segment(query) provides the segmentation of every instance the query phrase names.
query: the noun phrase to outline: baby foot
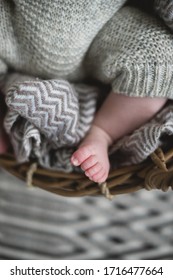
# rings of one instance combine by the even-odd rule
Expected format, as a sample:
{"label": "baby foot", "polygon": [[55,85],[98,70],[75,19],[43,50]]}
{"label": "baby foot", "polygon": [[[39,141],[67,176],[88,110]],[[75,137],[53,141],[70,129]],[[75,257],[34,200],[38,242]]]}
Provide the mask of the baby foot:
{"label": "baby foot", "polygon": [[110,166],[108,156],[108,146],[110,145],[111,141],[111,140],[108,134],[100,128],[96,126],[92,126],[92,127],[89,133],[83,141],[77,151],[74,152],[71,159],[72,164],[76,166],[80,166],[83,171],[85,171],[85,175],[92,181],[100,183],[105,182],[108,176]]}

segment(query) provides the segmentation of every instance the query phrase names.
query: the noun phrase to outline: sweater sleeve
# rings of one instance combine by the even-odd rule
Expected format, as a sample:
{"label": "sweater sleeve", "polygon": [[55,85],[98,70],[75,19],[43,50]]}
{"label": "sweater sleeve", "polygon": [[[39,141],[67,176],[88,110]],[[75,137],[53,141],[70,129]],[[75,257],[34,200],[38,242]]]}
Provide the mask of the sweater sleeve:
{"label": "sweater sleeve", "polygon": [[173,99],[173,37],[169,30],[161,20],[155,16],[146,13],[134,7],[125,6],[117,12],[98,34],[91,46],[85,60],[86,67],[91,76],[99,80],[104,83],[111,84],[112,90],[116,93],[123,94],[127,96],[146,97],[163,97]]}
{"label": "sweater sleeve", "polygon": [[[0,84],[2,79],[3,81],[4,76],[7,72],[8,70],[7,61],[6,57],[7,58],[10,52],[11,55],[13,49],[14,43],[13,36],[11,36],[13,32],[12,15],[12,8],[14,5],[13,1],[9,1],[1,0],[0,3]],[[9,44],[9,49],[8,47]]]}

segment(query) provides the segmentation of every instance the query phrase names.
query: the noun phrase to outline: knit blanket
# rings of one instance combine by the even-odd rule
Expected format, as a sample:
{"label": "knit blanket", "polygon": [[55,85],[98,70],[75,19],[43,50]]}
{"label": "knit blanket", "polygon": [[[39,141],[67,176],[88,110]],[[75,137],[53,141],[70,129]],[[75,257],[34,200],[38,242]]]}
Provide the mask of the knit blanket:
{"label": "knit blanket", "polygon": [[17,160],[22,163],[27,161],[31,158],[36,158],[40,164],[45,167],[69,172],[73,170],[70,162],[70,158],[75,148],[84,137],[91,125],[95,113],[97,89],[93,87],[80,84],[73,85],[64,80],[47,80],[45,81],[15,74],[9,77],[4,89],[6,93],[6,102],[9,109],[6,116],[4,125],[7,133],[10,135],[10,139],[12,143]]}
{"label": "knit blanket", "polygon": [[[4,91],[6,94],[6,102],[9,108],[5,120],[5,128],[10,137],[13,146],[17,161],[21,163],[33,159],[37,160],[40,165],[46,168],[68,172],[76,170],[71,164],[70,159],[72,154],[80,142],[85,136],[91,125],[96,109],[96,105],[99,88],[80,84],[71,84],[64,80],[41,80],[15,74],[9,77],[5,84]],[[154,119],[135,131],[130,135],[124,137],[118,141],[110,151],[111,158],[113,159],[112,166],[119,165],[136,164],[146,159],[154,150],[168,141],[162,140],[163,136],[173,134],[173,104],[171,101],[161,112],[157,114]],[[118,156],[121,155],[121,161]]]}

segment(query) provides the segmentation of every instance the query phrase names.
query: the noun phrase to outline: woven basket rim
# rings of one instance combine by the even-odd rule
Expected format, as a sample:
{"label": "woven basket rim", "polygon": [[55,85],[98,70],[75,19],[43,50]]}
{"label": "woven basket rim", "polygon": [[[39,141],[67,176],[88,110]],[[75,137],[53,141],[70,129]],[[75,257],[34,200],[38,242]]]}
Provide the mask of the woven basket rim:
{"label": "woven basket rim", "polygon": [[114,195],[132,193],[144,189],[149,190],[156,189],[160,189],[163,191],[167,191],[173,184],[173,148],[166,152],[165,152],[159,147],[155,152],[151,154],[149,158],[143,162],[139,164],[118,168],[114,170],[111,170],[106,183],[98,184],[91,181],[83,174],[73,172],[69,173],[46,169],[40,166],[35,162],[17,163],[14,155],[8,153],[0,155],[0,166],[7,171],[16,177],[26,182],[28,186],[36,186],[53,193],[56,194],[69,197],[73,197],[101,195],[102,194],[111,200]]}

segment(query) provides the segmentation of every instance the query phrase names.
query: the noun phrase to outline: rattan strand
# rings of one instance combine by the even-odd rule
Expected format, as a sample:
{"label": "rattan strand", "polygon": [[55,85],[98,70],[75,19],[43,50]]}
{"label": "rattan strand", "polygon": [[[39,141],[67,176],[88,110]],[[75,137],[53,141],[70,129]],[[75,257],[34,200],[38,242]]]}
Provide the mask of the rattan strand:
{"label": "rattan strand", "polygon": [[20,164],[17,163],[13,155],[9,154],[0,155],[0,166],[18,178],[28,183],[29,186],[36,186],[53,193],[64,196],[71,197],[102,195],[106,196],[108,199],[112,199],[115,195],[135,192],[145,188],[147,190],[158,189],[166,192],[170,187],[173,191],[173,148],[166,152],[159,148],[145,161],[143,163],[131,166],[119,168],[111,171],[108,178],[107,182],[103,184],[96,184],[89,180],[84,174],[74,173],[64,173],[45,169],[39,166],[35,162],[31,162]]}

